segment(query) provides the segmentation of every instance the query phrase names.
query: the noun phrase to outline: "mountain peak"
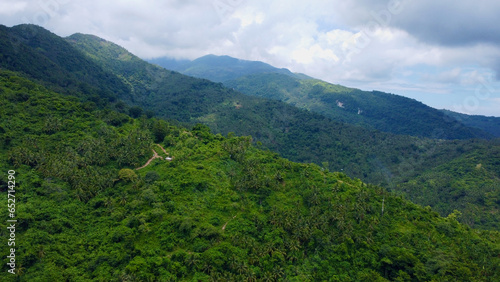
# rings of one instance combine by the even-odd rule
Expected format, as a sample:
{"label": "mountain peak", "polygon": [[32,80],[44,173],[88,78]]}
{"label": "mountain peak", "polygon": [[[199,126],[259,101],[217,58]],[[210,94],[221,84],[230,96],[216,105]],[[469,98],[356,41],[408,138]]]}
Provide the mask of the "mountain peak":
{"label": "mountain peak", "polygon": [[208,54],[192,61],[188,61],[181,64],[174,60],[166,60],[162,58],[150,60],[151,63],[157,64],[165,68],[175,70],[187,75],[211,80],[217,82],[225,82],[247,75],[265,73],[277,73],[301,79],[310,78],[302,74],[296,74],[285,68],[277,68],[269,64],[259,61],[253,61],[240,59],[225,55],[220,55]]}

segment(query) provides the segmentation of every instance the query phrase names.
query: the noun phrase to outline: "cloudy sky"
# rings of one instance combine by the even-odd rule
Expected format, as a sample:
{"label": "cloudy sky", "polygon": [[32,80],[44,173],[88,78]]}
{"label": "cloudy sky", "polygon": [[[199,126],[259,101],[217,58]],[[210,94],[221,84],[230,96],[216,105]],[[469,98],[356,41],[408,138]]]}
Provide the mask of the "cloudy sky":
{"label": "cloudy sky", "polygon": [[280,68],[284,67],[330,82],[368,90],[380,90],[413,98],[434,107],[472,114],[500,116],[500,2],[496,0],[307,0],[140,0],[87,0],[83,1],[59,0],[0,0],[0,24],[10,26],[22,23],[33,23],[44,27],[61,36],[67,36],[77,32],[93,34],[118,44],[144,59],[165,56],[182,59],[193,59],[207,54],[228,55],[242,59],[263,61]]}

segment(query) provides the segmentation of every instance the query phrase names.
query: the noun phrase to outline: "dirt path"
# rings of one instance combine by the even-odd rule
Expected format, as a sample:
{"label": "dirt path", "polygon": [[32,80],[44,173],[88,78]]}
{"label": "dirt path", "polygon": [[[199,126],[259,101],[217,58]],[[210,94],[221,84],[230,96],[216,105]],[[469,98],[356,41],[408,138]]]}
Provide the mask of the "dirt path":
{"label": "dirt path", "polygon": [[151,164],[151,162],[155,159],[160,158],[158,159],[163,159],[171,161],[173,158],[168,157],[169,156],[169,154],[160,144],[156,144],[157,146],[161,148],[161,149],[165,154],[167,157],[167,158],[165,158],[161,156],[153,149],[152,150],[154,155],[153,156],[153,157],[148,160],[145,165],[142,166],[138,168],[135,169],[138,170],[139,170],[146,167]]}
{"label": "dirt path", "polygon": [[[222,230],[226,230],[225,229],[227,225],[230,221],[230,220],[224,224],[222,228]],[[232,217],[232,219],[236,218],[236,215]]]}
{"label": "dirt path", "polygon": [[142,166],[138,168],[135,169],[138,170],[139,170],[148,166],[154,159],[158,158],[163,159],[162,157],[158,155],[154,149],[152,149],[153,153],[154,153],[153,157],[148,160],[145,165]]}
{"label": "dirt path", "polygon": [[167,156],[169,155],[166,151],[160,144],[155,144],[160,147]]}

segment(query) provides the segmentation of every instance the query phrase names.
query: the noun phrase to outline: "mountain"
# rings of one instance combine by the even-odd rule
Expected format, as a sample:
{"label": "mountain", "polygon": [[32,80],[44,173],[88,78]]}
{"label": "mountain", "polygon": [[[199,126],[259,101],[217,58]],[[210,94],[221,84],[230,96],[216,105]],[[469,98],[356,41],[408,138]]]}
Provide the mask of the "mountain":
{"label": "mountain", "polygon": [[[250,135],[267,147],[294,161],[324,163],[327,168],[336,171],[343,170],[349,175],[372,183],[390,185],[391,189],[404,195],[408,195],[408,181],[461,157],[465,152],[474,149],[483,152],[481,162],[493,164],[487,167],[494,172],[490,189],[481,189],[481,182],[464,181],[467,175],[461,175],[455,180],[449,178],[447,183],[454,186],[451,190],[467,191],[469,202],[452,199],[440,209],[441,214],[446,215],[451,213],[454,209],[469,210],[464,217],[476,217],[475,226],[496,229],[500,228],[500,217],[494,205],[485,205],[479,198],[489,195],[493,198],[500,194],[500,176],[497,171],[496,155],[490,152],[499,145],[493,141],[442,142],[438,140],[421,140],[405,136],[394,136],[336,122],[317,114],[298,109],[282,102],[247,96],[212,83],[185,77],[172,83],[173,72],[165,76],[161,70],[147,64],[118,46],[91,36],[75,35],[67,39],[76,46],[118,75],[127,79],[127,72],[124,76],[123,69],[135,69],[134,76],[128,79],[135,89],[143,89],[146,97],[148,91],[157,94],[148,97],[145,103],[141,105],[161,116],[185,121],[206,123],[215,132],[226,134],[233,131],[238,135]],[[425,125],[424,129],[434,133],[434,137],[442,139],[463,127],[455,121],[444,119],[443,128],[436,128]],[[407,109],[416,104],[424,112],[429,108],[420,103],[398,96],[381,93],[382,99],[402,100]],[[419,203],[426,205],[435,204],[431,199],[417,198]],[[136,79],[136,73],[149,74],[150,78]],[[190,115],[178,115],[188,108]],[[442,113],[435,111],[429,111],[443,117]],[[338,86],[339,92],[346,88]],[[485,214],[494,214],[493,219]],[[175,90],[180,87],[184,87],[182,91]],[[101,50],[96,54],[91,50]],[[441,189],[434,185],[433,190]],[[455,162],[455,166],[460,166],[459,162]],[[126,57],[131,60],[118,59]],[[185,98],[179,101],[177,97]],[[371,97],[375,100],[379,97]]]}
{"label": "mountain", "polygon": [[496,137],[500,137],[500,117],[491,117],[476,115],[470,115],[462,114],[447,110],[442,110],[443,113],[453,118],[467,126],[480,129]]}
{"label": "mountain", "polygon": [[155,58],[147,60],[149,63],[157,65],[162,67],[166,69],[176,71],[183,70],[185,66],[191,62],[191,60],[183,59],[177,59],[166,57],[158,57],[160,58]]}
{"label": "mountain", "polygon": [[198,59],[184,63],[180,66],[169,65],[160,59],[156,60],[157,64],[166,68],[173,67],[181,73],[224,83],[228,87],[249,95],[279,100],[307,110],[321,114],[334,120],[342,122],[391,133],[441,139],[492,138],[494,135],[479,128],[465,125],[454,118],[450,118],[438,110],[425,105],[415,100],[401,96],[377,91],[365,91],[332,84],[303,75],[293,74],[289,70],[276,68],[262,62],[240,60],[226,56],[207,55]]}
{"label": "mountain", "polygon": [[216,82],[224,82],[238,78],[242,76],[260,73],[277,73],[300,79],[310,78],[303,74],[299,74],[293,73],[287,69],[283,68],[277,68],[265,63],[258,61],[241,60],[228,56],[207,55],[191,61],[187,60],[181,60],[181,61],[165,58],[160,58],[149,60],[149,62],[160,66],[170,70],[174,70],[187,75],[207,79]]}
{"label": "mountain", "polygon": [[40,82],[53,90],[70,95],[77,95],[101,106],[109,102],[115,101],[119,97],[128,96],[130,91],[127,85],[112,73],[106,71],[99,67],[90,59],[74,49],[66,40],[38,26],[32,25],[20,25],[9,28],[0,24],[0,67],[6,69],[20,72]]}
{"label": "mountain", "polygon": [[342,122],[359,125],[368,128],[396,134],[400,134],[431,138],[449,139],[492,138],[490,134],[474,127],[469,127],[435,109],[415,100],[401,96],[377,91],[364,91],[332,84],[316,79],[302,80],[278,74],[257,74],[241,77],[225,83],[226,86],[231,87],[246,94],[280,100]]}
{"label": "mountain", "polygon": [[[469,174],[454,174],[457,178],[443,180],[453,193],[464,194],[473,201],[468,203],[458,198],[450,198],[448,202],[442,202],[439,211],[444,216],[452,213],[455,208],[463,212],[463,218],[457,217],[460,221],[470,217],[475,217],[474,227],[500,230],[500,217],[495,206],[482,200],[489,198],[494,199],[500,190],[498,155],[494,154],[499,142],[483,140],[447,141],[439,139],[434,140],[384,133],[334,121],[319,114],[299,109],[283,102],[246,95],[207,80],[190,77],[155,66],[143,61],[119,46],[91,35],[77,34],[66,38],[66,44],[77,56],[84,56],[97,73],[106,73],[127,87],[125,92],[117,97],[117,101],[98,106],[85,102],[86,110],[98,109],[103,110],[103,118],[113,126],[119,126],[128,122],[127,114],[136,117],[157,117],[169,120],[171,124],[182,124],[190,127],[200,122],[210,126],[213,132],[225,135],[233,132],[240,136],[253,136],[254,143],[264,149],[270,149],[293,161],[319,163],[324,170],[342,171],[351,177],[356,177],[372,184],[380,184],[405,197],[411,195],[409,183],[439,167],[445,167],[451,174],[464,168],[459,161],[469,152],[479,152],[474,160],[488,171],[484,180],[476,174],[471,182]],[[38,40],[32,42],[28,37],[25,52],[26,56],[37,56],[41,51],[40,45],[61,44],[50,32],[38,29]],[[154,138],[155,142],[169,144],[172,140],[164,140],[166,129],[158,124]],[[440,176],[432,173],[432,177],[422,178],[430,183],[426,195],[431,195],[440,186],[430,185]],[[425,196],[414,198],[422,205],[435,205],[435,200]],[[53,90],[53,84],[43,80],[42,74],[39,82]],[[50,61],[64,69],[65,60]],[[82,100],[92,94],[73,93]],[[491,178],[491,185],[482,190],[487,177]],[[17,56],[12,61],[22,60],[24,56]],[[32,79],[25,70],[22,75]],[[95,74],[84,73],[90,77]],[[82,80],[88,79],[85,75]]]}
{"label": "mountain", "polygon": [[467,148],[463,155],[449,162],[433,168],[410,180],[399,184],[394,190],[398,193],[404,192],[404,197],[414,202],[420,203],[425,202],[431,206],[439,213],[447,212],[452,209],[462,211],[461,221],[472,227],[479,227],[498,231],[498,226],[491,224],[500,212],[500,197],[499,174],[495,171],[500,163],[500,141],[489,150],[485,150],[473,147]]}
{"label": "mountain", "polygon": [[[15,219],[15,245],[0,249],[0,254],[4,259],[2,281],[153,281],[157,280],[194,281],[220,280],[227,281],[263,280],[318,281],[328,280],[355,281],[498,281],[500,277],[500,232],[474,230],[458,222],[459,211],[442,218],[429,208],[423,208],[377,187],[349,178],[344,174],[328,172],[316,165],[295,163],[279,157],[276,153],[254,147],[249,137],[213,135],[207,126],[197,125],[190,129],[175,126],[165,121],[143,116],[137,119],[108,109],[88,109],[78,98],[54,92],[22,73],[0,70],[0,166],[6,173],[0,180],[0,191],[15,203],[15,210],[0,209],[0,216],[7,219],[11,212]],[[13,224],[3,220],[0,225],[5,234]],[[122,123],[115,124],[115,116],[121,117]]]}

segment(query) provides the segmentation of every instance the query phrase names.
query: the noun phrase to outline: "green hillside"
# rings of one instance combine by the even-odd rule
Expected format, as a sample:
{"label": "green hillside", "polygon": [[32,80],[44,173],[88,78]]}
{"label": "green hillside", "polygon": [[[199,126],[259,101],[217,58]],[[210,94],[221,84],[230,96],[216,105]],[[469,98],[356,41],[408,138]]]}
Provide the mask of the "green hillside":
{"label": "green hillside", "polygon": [[[190,122],[201,122],[210,126],[214,132],[225,134],[233,131],[238,135],[252,136],[266,147],[294,161],[322,164],[333,171],[341,171],[370,183],[388,185],[405,194],[405,189],[399,189],[399,185],[460,157],[472,141],[454,142],[443,142],[439,140],[423,140],[406,136],[398,136],[367,130],[361,127],[338,123],[318,114],[296,108],[286,103],[244,95],[207,81],[184,77],[149,65],[120,47],[92,36],[74,35],[67,39],[108,69],[129,80],[135,89],[143,89],[145,102],[141,106],[152,110],[160,116]],[[500,229],[500,214],[487,215],[480,201],[470,204],[476,209],[471,215],[472,209],[463,212],[468,216],[475,216],[484,219],[477,227]],[[443,119],[448,130],[423,123],[421,127],[436,138],[442,139],[448,137],[447,132],[455,132],[457,125],[465,129],[462,133],[469,129],[447,119]],[[275,76],[286,77],[290,88],[296,83],[317,87],[314,83],[321,83],[328,91],[342,93],[356,90],[312,80],[300,80],[277,74]],[[479,181],[460,186],[453,185],[451,190],[470,189],[477,191],[484,197],[489,190],[481,190],[483,184]],[[384,101],[384,99],[401,100],[401,104],[408,103],[409,99],[394,95],[372,93],[370,99]],[[455,205],[454,201],[445,203],[440,211],[443,216],[453,212]],[[141,79],[126,75],[125,69],[135,69],[137,73],[150,74]],[[491,146],[489,141],[476,141],[487,157]],[[425,205],[435,205],[432,199],[422,197],[415,202]],[[428,107],[415,101],[405,105],[408,110],[413,103],[423,108],[422,112],[426,112]],[[498,176],[493,182],[493,190],[500,191],[500,180]],[[441,112],[432,110],[440,118],[445,117]],[[452,180],[448,179],[447,185],[451,185]],[[351,97],[346,94],[340,94],[344,97]],[[123,56],[130,60],[122,60]],[[495,159],[494,154],[489,157]]]}
{"label": "green hillside", "polygon": [[448,214],[453,210],[458,210],[462,212],[461,221],[472,227],[478,227],[495,230],[500,230],[500,225],[495,223],[500,213],[500,174],[498,168],[500,164],[500,142],[496,142],[492,147],[487,150],[482,145],[470,144],[461,156],[425,172],[417,177],[398,184],[393,190],[414,202],[428,204],[441,214]]}
{"label": "green hillside", "polygon": [[[316,165],[293,163],[271,152],[254,148],[249,137],[213,135],[206,126],[198,125],[189,130],[174,126],[162,120],[130,117],[110,110],[89,109],[75,98],[58,94],[13,72],[0,71],[0,156],[0,166],[4,172],[0,185],[0,192],[8,194],[6,170],[15,170],[16,228],[16,257],[15,276],[6,272],[10,267],[5,262],[11,250],[1,247],[3,281],[246,281],[275,281],[279,280],[302,281],[336,280],[343,281],[495,281],[500,279],[500,236],[498,232],[474,230],[457,222],[458,212],[443,218],[429,208],[422,208],[375,186],[351,179],[341,173],[331,173]],[[7,223],[4,219],[0,224],[3,236],[7,236]],[[8,211],[0,208],[0,216],[5,219]]]}
{"label": "green hillside", "polygon": [[177,72],[169,71],[157,66],[147,63],[116,44],[112,43],[91,35],[75,34],[66,39],[78,50],[94,60],[94,63],[111,72],[122,79],[131,89],[131,97],[121,97],[128,105],[139,106],[159,116],[176,120],[195,123],[200,117],[210,112],[214,106],[226,103],[230,105],[239,99],[251,99],[244,95],[230,90],[222,86],[204,79],[199,79],[183,75]]}
{"label": "green hillside", "polygon": [[[475,124],[465,124],[455,118],[450,118],[442,112],[427,106],[415,100],[396,95],[375,91],[370,92],[328,83],[300,74],[293,73],[286,69],[279,69],[262,62],[241,60],[227,56],[207,55],[192,61],[179,61],[163,58],[150,60],[151,63],[188,75],[223,83],[227,86],[249,95],[280,100],[298,107],[319,113],[334,120],[391,133],[433,138],[457,139],[484,138],[498,137],[498,132],[493,132],[487,128],[487,123],[482,127]],[[434,133],[435,129],[440,129],[439,135]]]}
{"label": "green hillside", "polygon": [[[492,163],[491,171],[498,173],[499,169],[498,156],[493,153],[499,142],[485,140],[451,141],[425,139],[384,133],[333,121],[319,114],[299,109],[283,102],[245,95],[207,80],[193,78],[146,63],[119,46],[96,37],[78,34],[66,39],[75,47],[64,45],[80,56],[86,56],[86,60],[97,73],[106,73],[127,87],[127,92],[117,97],[126,103],[118,100],[112,103],[106,100],[99,106],[87,100],[88,94],[78,92],[74,95],[85,101],[85,109],[108,111],[107,121],[113,126],[119,126],[128,120],[124,114],[129,114],[134,117],[157,117],[168,120],[173,124],[184,124],[190,127],[199,122],[209,125],[213,132],[225,135],[233,131],[239,136],[253,136],[254,144],[263,149],[269,149],[288,159],[305,163],[313,162],[330,171],[341,171],[351,177],[359,178],[368,183],[379,184],[406,195],[400,184],[406,183],[449,163],[449,169],[459,169],[460,159],[473,148],[486,158],[480,163]],[[469,216],[478,216],[482,219],[475,222],[474,227],[500,230],[500,218],[498,213],[486,214],[490,209],[484,207],[484,202],[476,201],[472,203],[474,209],[460,210],[464,216],[457,219],[462,221]],[[482,189],[484,182],[490,180],[478,178],[474,181],[459,181],[469,176],[460,173],[457,179],[448,179],[444,182],[455,192],[465,189],[476,191],[483,197],[487,197],[492,189],[498,192],[499,177],[493,178],[493,188]],[[38,35],[36,43],[27,38],[25,53],[35,57],[40,51],[39,45],[51,45],[53,34],[37,27]],[[452,213],[456,204],[453,197],[450,202],[441,202],[439,210],[444,217]],[[434,198],[418,196],[416,202],[422,205],[436,205]],[[165,128],[157,124],[154,142],[162,142]],[[60,65],[61,69],[67,68],[66,60],[48,61]],[[93,72],[86,72],[82,79],[96,79]],[[44,81],[39,81],[52,89],[54,84]],[[15,64],[17,59],[22,60],[23,56],[12,57]],[[430,186],[437,191],[440,186]],[[455,183],[465,183],[461,187]],[[109,109],[115,109],[118,114]],[[17,29],[9,31],[15,33]]]}
{"label": "green hillside", "polygon": [[111,101],[115,101],[119,97],[125,97],[129,95],[130,89],[119,78],[97,66],[93,61],[76,50],[62,38],[40,27],[33,25],[20,25],[10,28],[0,25],[0,67],[20,72],[48,87],[58,92],[80,97],[99,105],[104,105]]}
{"label": "green hillside", "polygon": [[241,77],[230,81],[226,81],[225,85],[249,95],[281,100],[297,107],[302,108],[321,114],[334,120],[391,133],[409,135],[429,138],[450,139],[491,138],[493,135],[475,127],[468,127],[456,120],[445,115],[441,112],[415,100],[396,95],[375,91],[370,92],[328,83],[314,79],[300,79],[280,74],[264,74],[260,73]]}
{"label": "green hillside", "polygon": [[462,114],[446,110],[442,110],[443,113],[451,117],[468,126],[480,129],[496,137],[500,137],[500,117],[491,117],[476,115],[470,115]]}
{"label": "green hillside", "polygon": [[280,69],[259,61],[253,61],[241,60],[227,56],[207,55],[191,61],[187,60],[179,61],[164,58],[160,58],[149,60],[150,63],[155,64],[167,69],[176,71],[191,76],[207,79],[216,82],[224,82],[238,78],[242,76],[259,73],[278,73],[297,78],[310,78],[305,75],[293,73],[286,69]]}

